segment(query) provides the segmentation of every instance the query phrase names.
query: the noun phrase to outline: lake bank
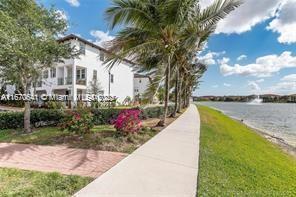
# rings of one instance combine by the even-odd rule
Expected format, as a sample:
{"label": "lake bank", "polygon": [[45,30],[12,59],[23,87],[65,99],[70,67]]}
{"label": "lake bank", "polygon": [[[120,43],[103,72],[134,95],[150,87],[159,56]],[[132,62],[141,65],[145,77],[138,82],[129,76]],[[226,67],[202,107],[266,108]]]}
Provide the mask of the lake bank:
{"label": "lake bank", "polygon": [[262,133],[268,138],[277,139],[276,141],[283,143],[296,148],[296,121],[295,123],[296,115],[296,104],[265,104],[265,103],[258,105],[250,105],[246,103],[238,103],[230,102],[226,103],[218,102],[200,102],[199,104],[211,107],[223,112],[226,115],[239,120],[243,120],[243,122],[252,128],[258,130]]}
{"label": "lake bank", "polygon": [[274,136],[255,127],[247,124],[248,123],[242,122],[243,121],[230,117],[233,119],[242,123],[247,127],[249,128],[256,133],[260,135],[270,142],[279,146],[282,150],[296,158],[296,148],[293,146],[289,144],[283,139],[279,137]]}
{"label": "lake bank", "polygon": [[296,192],[294,189],[296,186],[296,159],[292,156],[284,152],[277,146],[271,143],[248,127],[238,121],[232,119],[220,112],[205,106],[198,106],[201,117],[200,158],[198,192],[199,196],[215,196],[219,194],[225,196],[295,196]]}
{"label": "lake bank", "polygon": [[211,107],[214,109],[220,112],[238,122],[243,124],[251,130],[256,133],[260,135],[270,142],[279,146],[279,148],[280,148],[287,153],[295,157],[296,159],[296,147],[293,146],[286,142],[283,138],[277,137],[271,134],[259,129],[254,126],[249,124],[242,120],[236,117],[232,117],[227,115],[226,113],[221,110]]}

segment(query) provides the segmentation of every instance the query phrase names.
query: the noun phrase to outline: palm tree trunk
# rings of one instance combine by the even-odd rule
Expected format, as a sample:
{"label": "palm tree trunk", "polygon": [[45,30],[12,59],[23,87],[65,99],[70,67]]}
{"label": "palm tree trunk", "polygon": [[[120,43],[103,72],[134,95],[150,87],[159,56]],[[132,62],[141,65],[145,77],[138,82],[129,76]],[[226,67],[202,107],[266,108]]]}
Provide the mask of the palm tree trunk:
{"label": "palm tree trunk", "polygon": [[179,73],[178,89],[178,105],[177,112],[180,113],[181,112],[182,102],[181,104],[182,100],[181,98],[182,92],[182,81],[180,80],[182,77],[182,73]]}
{"label": "palm tree trunk", "polygon": [[165,88],[165,96],[164,111],[163,116],[159,123],[158,122],[158,126],[165,126],[166,124],[166,120],[168,112],[169,95],[169,91],[170,87],[169,89],[170,72],[170,68],[171,64],[170,66],[171,58],[169,54],[168,59],[168,63],[166,71]]}
{"label": "palm tree trunk", "polygon": [[175,89],[175,102],[174,111],[172,115],[172,117],[176,117],[176,116],[178,109],[178,105],[179,101],[178,103],[179,88],[179,71],[177,68],[176,72],[176,76]]}

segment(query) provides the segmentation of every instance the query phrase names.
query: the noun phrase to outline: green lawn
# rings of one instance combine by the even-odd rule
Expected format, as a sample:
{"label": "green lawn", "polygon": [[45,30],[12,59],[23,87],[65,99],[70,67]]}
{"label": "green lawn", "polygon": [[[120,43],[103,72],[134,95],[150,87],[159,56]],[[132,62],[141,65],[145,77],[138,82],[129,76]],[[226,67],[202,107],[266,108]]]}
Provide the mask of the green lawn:
{"label": "green lawn", "polygon": [[42,197],[57,197],[70,196],[80,189],[87,185],[92,179],[83,177],[75,176],[66,176],[56,173],[44,173],[32,171],[21,170],[5,168],[0,168],[0,196],[3,197],[21,196],[22,197],[31,197],[35,196]]}
{"label": "green lawn", "polygon": [[198,185],[198,196],[269,196],[296,196],[296,159],[285,153],[277,146],[269,142],[246,126],[222,114],[222,113],[204,106],[198,106],[201,117],[200,156],[199,176]]}
{"label": "green lawn", "polygon": [[47,127],[35,129],[32,133],[28,134],[23,134],[21,130],[15,130],[11,129],[7,130],[0,130],[0,142],[22,143],[27,144],[50,145],[60,145],[62,144],[72,148],[80,148],[100,150],[121,152],[128,153],[132,152],[144,143],[153,137],[159,131],[149,128],[145,128],[137,134],[133,135],[129,135],[125,136],[120,134],[116,131],[112,125],[100,125],[91,130],[94,132],[83,137],[66,131],[62,131],[57,127]]}

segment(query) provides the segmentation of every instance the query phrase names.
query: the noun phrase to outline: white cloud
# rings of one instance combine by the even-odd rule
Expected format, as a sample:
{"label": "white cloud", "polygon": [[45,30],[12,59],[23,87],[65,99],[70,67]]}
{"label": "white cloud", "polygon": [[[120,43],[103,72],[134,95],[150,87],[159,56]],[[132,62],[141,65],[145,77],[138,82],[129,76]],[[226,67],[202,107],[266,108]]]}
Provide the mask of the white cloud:
{"label": "white cloud", "polygon": [[212,88],[218,88],[220,86],[216,85],[212,85]]}
{"label": "white cloud", "polygon": [[230,87],[232,85],[227,83],[226,83],[222,84],[226,87]]}
{"label": "white cloud", "polygon": [[280,80],[282,81],[295,82],[296,82],[296,74],[291,74],[286,76],[285,76]]}
{"label": "white cloud", "polygon": [[286,94],[290,94],[295,93],[296,89],[296,74],[291,74],[283,77],[280,82],[270,88],[269,91],[279,93]]}
{"label": "white cloud", "polygon": [[226,63],[220,65],[220,71],[224,76],[237,75],[248,76],[265,77],[269,77],[278,72],[282,69],[287,68],[292,68],[296,67],[296,56],[292,56],[292,53],[288,51],[284,51],[281,55],[269,55],[257,58],[255,63],[242,66],[238,64],[231,66]]}
{"label": "white cloud", "polygon": [[95,37],[95,44],[97,44],[101,46],[104,46],[104,43],[107,41],[109,41],[115,38],[108,33],[110,32],[105,32],[98,30],[93,30],[89,33],[94,37]]}
{"label": "white cloud", "polygon": [[218,63],[221,64],[226,64],[231,60],[229,58],[225,57],[221,58],[223,59],[218,60]]}
{"label": "white cloud", "polygon": [[258,83],[261,83],[265,80],[263,79],[257,80],[248,82],[248,86],[249,86],[253,93],[262,93],[271,94],[269,93],[278,94],[294,94],[296,91],[296,74],[290,74],[292,75],[287,75],[282,78],[281,79],[279,82],[274,85],[270,87],[262,90]]}
{"label": "white cloud", "polygon": [[267,29],[280,34],[279,38],[278,36],[278,41],[281,43],[289,44],[294,43],[296,42],[296,30],[295,32],[296,26],[296,0],[287,0],[280,8],[277,14],[276,13],[276,18],[272,20],[267,28]]}
{"label": "white cloud", "polygon": [[285,81],[277,83],[275,86],[270,87],[267,92],[271,92],[281,94],[294,94],[296,90],[296,82]]}
{"label": "white cloud", "polygon": [[[286,0],[245,0],[243,4],[232,12],[223,20],[218,24],[217,28],[216,33],[237,33],[239,34],[244,32],[249,31],[256,25],[270,18],[275,16],[277,10],[280,5],[280,3]],[[202,7],[205,7],[211,4],[215,0],[201,0]]]}
{"label": "white cloud", "polygon": [[237,59],[237,61],[240,61],[247,58],[247,56],[245,55],[240,55]]}
{"label": "white cloud", "polygon": [[261,89],[257,82],[253,81],[249,81],[248,84],[248,85],[252,91],[260,91]]}
{"label": "white cloud", "polygon": [[66,0],[66,2],[68,2],[71,6],[75,7],[79,7],[80,5],[79,0]]}
{"label": "white cloud", "polygon": [[[281,43],[287,44],[296,43],[296,11],[296,0],[245,0],[243,4],[232,12],[224,19],[219,22],[216,30],[216,34],[223,33],[229,34],[234,33],[240,34],[251,30],[254,26],[259,24],[271,18],[271,21],[267,27],[267,29],[279,34],[278,41]],[[200,0],[203,9],[209,5],[215,1],[213,0]]]}
{"label": "white cloud", "polygon": [[262,79],[259,79],[254,82],[258,83],[262,83],[266,80]]}
{"label": "white cloud", "polygon": [[208,52],[207,54],[203,55],[198,55],[197,57],[199,61],[205,63],[207,65],[213,65],[217,63],[217,62],[216,58],[222,55],[223,54],[225,54],[225,51],[219,52],[210,52],[212,51]]}

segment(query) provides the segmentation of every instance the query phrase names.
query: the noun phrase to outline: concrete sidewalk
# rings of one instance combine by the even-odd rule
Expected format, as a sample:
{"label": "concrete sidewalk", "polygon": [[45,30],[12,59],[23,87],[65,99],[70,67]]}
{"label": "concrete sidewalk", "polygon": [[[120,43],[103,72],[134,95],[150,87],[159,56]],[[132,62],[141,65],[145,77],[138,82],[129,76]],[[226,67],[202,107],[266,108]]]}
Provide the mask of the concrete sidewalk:
{"label": "concrete sidewalk", "polygon": [[191,105],[185,113],[161,132],[137,150],[112,168],[73,196],[79,197],[155,197],[194,197],[196,194],[198,167],[199,146],[200,124],[199,115],[195,105]]}

